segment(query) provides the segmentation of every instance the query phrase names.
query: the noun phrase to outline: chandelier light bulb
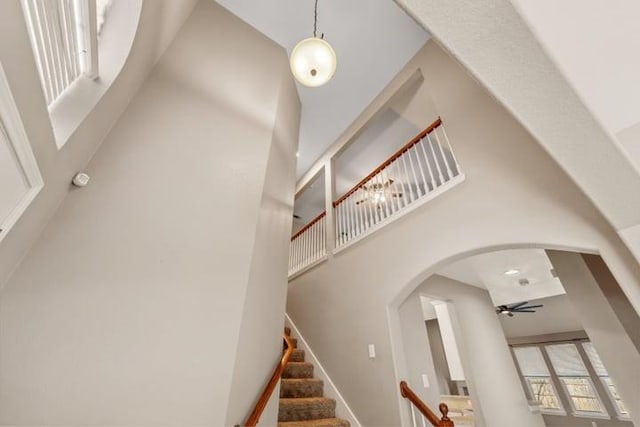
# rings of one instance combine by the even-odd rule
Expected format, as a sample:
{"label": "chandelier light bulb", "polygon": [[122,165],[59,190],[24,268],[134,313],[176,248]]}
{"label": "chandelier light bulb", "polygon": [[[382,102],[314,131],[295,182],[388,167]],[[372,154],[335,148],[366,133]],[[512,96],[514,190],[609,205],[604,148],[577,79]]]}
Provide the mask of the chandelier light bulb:
{"label": "chandelier light bulb", "polygon": [[292,73],[298,82],[307,87],[318,87],[327,83],[334,76],[337,66],[337,58],[335,52],[329,43],[322,39],[316,37],[312,37],[300,41],[294,48],[291,55],[290,61]]}

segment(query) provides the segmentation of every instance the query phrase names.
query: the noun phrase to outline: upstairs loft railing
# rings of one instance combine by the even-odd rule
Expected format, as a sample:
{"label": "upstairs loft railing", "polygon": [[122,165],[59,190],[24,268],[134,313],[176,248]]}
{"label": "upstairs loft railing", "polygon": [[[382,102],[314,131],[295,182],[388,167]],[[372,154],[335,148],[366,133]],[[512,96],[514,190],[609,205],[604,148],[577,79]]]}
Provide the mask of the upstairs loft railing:
{"label": "upstairs loft railing", "polygon": [[400,386],[400,390],[401,396],[407,400],[410,407],[413,427],[427,427],[427,421],[434,427],[454,427],[454,423],[448,417],[448,408],[446,404],[442,403],[439,405],[439,409],[442,414],[440,418],[414,393],[405,381],[401,381]]}
{"label": "upstairs loft railing", "polygon": [[275,388],[294,350],[294,346],[289,336],[286,333],[283,338],[286,348],[280,361],[276,367],[269,381],[266,385],[263,391],[259,397],[253,410],[242,425],[244,427],[255,427],[259,422],[261,416],[272,395]]}
{"label": "upstairs loft railing", "polygon": [[336,227],[335,241],[337,249],[366,233],[372,228],[435,194],[435,192],[460,174],[460,169],[443,126],[440,118],[438,118],[337,200],[333,204]]}
{"label": "upstairs loft railing", "polygon": [[[329,251],[339,250],[375,231],[391,219],[398,218],[431,199],[464,179],[461,169],[452,148],[441,119],[438,118],[340,197],[331,203],[331,208],[333,227],[329,229],[326,210],[291,237],[289,265],[289,277],[301,272],[325,259]],[[335,244],[329,248],[327,244],[327,234],[333,234]]]}
{"label": "upstairs loft railing", "polygon": [[322,259],[327,255],[326,238],[326,211],[320,214],[291,237],[289,264],[289,276],[294,274]]}

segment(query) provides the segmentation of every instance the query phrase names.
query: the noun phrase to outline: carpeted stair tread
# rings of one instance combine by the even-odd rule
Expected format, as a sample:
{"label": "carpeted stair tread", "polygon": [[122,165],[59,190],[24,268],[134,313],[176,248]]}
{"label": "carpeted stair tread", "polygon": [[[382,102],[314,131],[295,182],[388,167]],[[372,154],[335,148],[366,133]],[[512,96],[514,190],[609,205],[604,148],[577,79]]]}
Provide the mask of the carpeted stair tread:
{"label": "carpeted stair tread", "polygon": [[337,418],[327,418],[325,419],[320,419],[300,421],[279,422],[277,427],[350,427],[350,423],[345,420]]}
{"label": "carpeted stair tread", "polygon": [[286,366],[282,375],[282,378],[313,378],[314,368],[313,364],[306,362],[289,362]]}
{"label": "carpeted stair tread", "polygon": [[305,360],[305,351],[302,349],[294,349],[294,350],[289,360],[289,362],[304,362]]}
{"label": "carpeted stair tread", "polygon": [[280,393],[280,398],[294,398],[317,397],[323,397],[323,381],[316,378],[292,379],[283,379],[281,380]]}
{"label": "carpeted stair tread", "polygon": [[320,419],[335,418],[336,401],[332,399],[321,397],[310,397],[308,398],[281,398],[280,401],[278,418],[279,422],[288,421],[292,421],[315,420]]}

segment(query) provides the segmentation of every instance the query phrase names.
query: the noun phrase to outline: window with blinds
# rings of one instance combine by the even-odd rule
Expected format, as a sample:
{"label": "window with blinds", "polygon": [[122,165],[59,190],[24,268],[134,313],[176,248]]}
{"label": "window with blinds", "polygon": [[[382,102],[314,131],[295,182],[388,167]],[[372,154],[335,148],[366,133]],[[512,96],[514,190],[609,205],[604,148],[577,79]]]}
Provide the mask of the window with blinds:
{"label": "window with blinds", "polygon": [[553,368],[571,401],[574,410],[576,414],[580,414],[591,415],[595,414],[604,415],[606,412],[596,392],[588,371],[575,344],[568,344],[562,344],[550,345],[545,347]]}
{"label": "window with blinds", "polygon": [[595,348],[591,342],[587,342],[582,344],[584,350],[596,374],[604,386],[608,393],[610,398],[614,405],[619,417],[624,418],[629,418],[629,413],[615,386],[601,360]]}
{"label": "window with blinds", "polygon": [[564,413],[562,406],[559,400],[557,392],[552,384],[550,373],[547,367],[542,354],[540,348],[536,346],[530,347],[520,347],[514,348],[514,352],[518,365],[527,385],[532,398],[539,403],[541,412],[552,413]]}
{"label": "window with blinds", "polygon": [[97,47],[96,10],[95,0],[22,0],[23,8],[34,53],[47,104],[50,105],[76,81],[83,76],[94,78],[98,76]]}

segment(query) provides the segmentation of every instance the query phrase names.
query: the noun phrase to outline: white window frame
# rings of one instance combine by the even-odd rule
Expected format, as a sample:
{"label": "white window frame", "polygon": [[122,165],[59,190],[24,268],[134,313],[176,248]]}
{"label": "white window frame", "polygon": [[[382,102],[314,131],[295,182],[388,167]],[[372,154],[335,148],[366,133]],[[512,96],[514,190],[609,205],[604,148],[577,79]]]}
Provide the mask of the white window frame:
{"label": "white window frame", "polygon": [[522,376],[527,386],[529,392],[532,398],[535,399],[535,394],[531,385],[528,379],[545,379],[550,386],[554,394],[555,399],[558,403],[559,407],[558,409],[546,408],[539,405],[540,412],[544,414],[565,416],[567,415],[558,391],[555,386],[551,376]]}
{"label": "white window frame", "polygon": [[[609,386],[606,384],[605,379],[608,379],[612,381],[612,385],[617,391],[617,386],[613,382],[613,381],[607,371],[607,375],[598,375],[597,371],[594,369],[594,373],[602,384],[614,409],[615,409],[617,418],[623,421],[629,421],[631,418],[628,412],[625,414],[621,412],[616,402],[617,400],[614,396]],[[589,363],[594,366],[594,363],[590,356],[587,350],[586,344],[594,345],[589,341],[580,343],[583,350]],[[597,357],[600,358],[595,347],[593,347]],[[623,403],[625,402],[621,399],[620,399]]]}
{"label": "white window frame", "polygon": [[[571,406],[573,416],[584,418],[607,419],[611,419],[603,400],[599,394],[591,376],[588,372],[588,370],[578,348],[577,343],[573,342],[564,342],[545,345],[543,347],[543,351],[546,352],[550,362],[548,368],[552,369],[562,386],[564,392]],[[555,367],[547,349],[555,345],[573,345],[576,349],[576,351],[581,362],[587,371],[586,376],[566,375],[559,375]],[[593,398],[598,401],[598,403],[602,412],[585,411],[577,409],[573,400],[573,397],[569,391],[563,379],[582,379],[587,380],[593,392]]]}
{"label": "white window frame", "polygon": [[0,242],[2,242],[8,233],[35,198],[43,187],[44,183],[20,116],[17,106],[10,90],[9,83],[1,63],[0,64],[0,130],[5,136],[15,153],[22,170],[24,178],[28,184],[29,189],[14,208],[9,216],[0,223]]}
{"label": "white window frame", "polygon": [[[550,385],[560,409],[544,408],[540,405],[539,408],[540,412],[547,415],[566,416],[567,414],[563,403],[559,393],[554,383],[551,372],[547,363],[541,346],[536,344],[530,345],[520,345],[512,347],[513,357],[517,366],[519,374],[524,381],[530,396],[535,400],[535,395],[532,387],[529,381],[530,378],[535,379],[544,378]],[[548,375],[544,376],[527,376],[523,374],[522,367],[516,355],[516,348],[536,348],[542,358],[543,362],[545,365]]]}
{"label": "white window frame", "polygon": [[67,6],[62,7],[59,0],[21,0],[25,19],[31,42],[48,108],[51,110],[58,100],[82,78],[96,79],[98,75],[98,50],[96,0],[63,0]]}

